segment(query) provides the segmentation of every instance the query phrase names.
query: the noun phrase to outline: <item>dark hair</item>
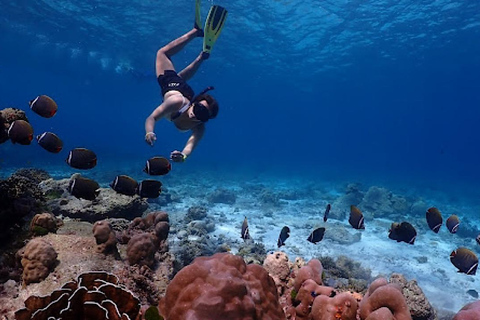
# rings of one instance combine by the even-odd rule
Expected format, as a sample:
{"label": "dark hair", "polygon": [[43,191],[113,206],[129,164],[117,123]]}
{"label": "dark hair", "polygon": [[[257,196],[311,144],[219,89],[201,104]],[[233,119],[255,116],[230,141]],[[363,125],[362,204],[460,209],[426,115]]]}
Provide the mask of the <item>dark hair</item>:
{"label": "dark hair", "polygon": [[198,102],[203,100],[207,101],[209,107],[208,108],[210,112],[210,119],[214,119],[217,115],[219,110],[219,105],[216,99],[211,96],[212,95],[206,94],[201,94],[195,98],[194,102]]}

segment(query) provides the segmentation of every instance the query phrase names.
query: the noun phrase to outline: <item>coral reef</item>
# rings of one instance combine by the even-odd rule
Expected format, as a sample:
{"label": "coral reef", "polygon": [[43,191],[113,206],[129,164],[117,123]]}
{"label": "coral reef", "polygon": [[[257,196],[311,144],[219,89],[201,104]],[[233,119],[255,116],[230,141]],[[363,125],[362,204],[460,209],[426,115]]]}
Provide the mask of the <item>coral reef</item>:
{"label": "coral reef", "polygon": [[433,320],[437,319],[436,311],[432,306],[419,286],[416,280],[407,281],[403,275],[395,273],[390,276],[389,282],[400,285],[410,311],[413,320]]}
{"label": "coral reef", "polygon": [[159,302],[160,313],[168,320],[183,319],[228,319],[232,320],[241,319],[284,319],[284,313],[278,301],[277,290],[275,284],[266,271],[260,265],[246,265],[242,258],[228,253],[218,253],[210,257],[199,257],[190,265],[179,271],[167,288],[166,295]]}
{"label": "coral reef", "polygon": [[148,201],[137,196],[128,196],[120,194],[109,188],[102,188],[98,197],[93,201],[78,199],[72,196],[67,190],[70,179],[66,179],[56,180],[50,179],[40,183],[40,187],[45,194],[48,195],[47,205],[51,212],[55,214],[73,218],[78,218],[86,221],[93,222],[110,218],[124,218],[131,219],[141,216],[144,211],[148,209]]}
{"label": "coral reef", "polygon": [[336,279],[340,278],[349,279],[360,279],[368,281],[371,280],[371,270],[367,268],[363,268],[360,263],[353,260],[345,256],[339,255],[334,262],[333,259],[329,257],[321,257],[320,260],[321,261],[325,271],[329,277]]}
{"label": "coral reef", "polygon": [[359,308],[359,315],[362,320],[378,320],[383,319],[412,320],[405,298],[402,293],[402,289],[397,285],[392,283],[388,283],[385,278],[379,278],[370,284],[367,292],[360,303]]}
{"label": "coral reef", "polygon": [[354,297],[350,293],[345,292],[337,294],[332,297],[322,294],[316,297],[312,305],[311,313],[312,319],[317,320],[336,320],[340,319],[345,320],[356,320],[356,316],[357,312],[358,304]]}
{"label": "coral reef", "polygon": [[253,263],[261,265],[263,264],[267,252],[263,243],[250,241],[248,241],[240,245],[239,249],[237,254],[243,258],[248,265]]}
{"label": "coral reef", "polygon": [[57,262],[57,253],[51,244],[42,238],[34,238],[28,242],[24,249],[19,252],[19,256],[21,257],[21,263],[23,267],[23,273],[22,278],[25,285],[35,282],[39,282],[45,279],[53,269]]}
{"label": "coral reef", "polygon": [[94,223],[93,228],[93,234],[95,238],[97,246],[96,251],[97,253],[112,254],[118,254],[116,233],[113,229],[111,224],[106,220],[102,220]]}
{"label": "coral reef", "polygon": [[351,205],[358,206],[363,198],[364,194],[361,190],[361,186],[355,183],[351,183],[346,186],[345,194],[337,199],[333,202],[331,211],[330,211],[329,215],[331,219],[344,220],[349,209]]}
{"label": "coral reef", "polygon": [[62,222],[61,220],[56,218],[53,214],[46,212],[40,214],[36,214],[33,218],[30,223],[30,231],[33,235],[38,236],[44,235],[50,232],[55,233],[58,229]]}
{"label": "coral reef", "polygon": [[[58,263],[53,270],[43,281],[22,286],[20,282],[21,278],[12,274],[17,270],[21,270],[20,265],[14,269],[2,270],[2,274],[9,275],[11,280],[0,285],[0,315],[6,315],[7,319],[14,319],[13,312],[23,307],[25,300],[31,295],[40,296],[50,295],[52,291],[56,290],[64,283],[76,278],[79,274],[96,270],[114,273],[127,288],[145,305],[157,304],[160,297],[165,291],[168,283],[173,276],[173,259],[169,252],[160,255],[154,269],[143,266],[128,266],[126,252],[126,245],[119,243],[118,247],[120,258],[95,252],[96,244],[92,234],[93,224],[86,222],[65,218],[57,233],[50,233],[40,238],[50,243],[58,254]],[[114,220],[110,220],[115,228],[128,228],[125,223],[114,223]]]}
{"label": "coral reef", "polygon": [[189,264],[198,256],[208,256],[218,252],[225,252],[224,247],[228,247],[224,242],[224,238],[215,238],[210,236],[209,233],[215,230],[215,221],[209,216],[206,208],[201,206],[195,206],[189,208],[176,231],[176,235],[179,240],[172,249],[175,253],[175,270],[177,271]]}
{"label": "coral reef", "polygon": [[104,272],[90,272],[79,275],[77,279],[66,283],[59,289],[52,292],[51,295],[44,297],[34,296],[29,297],[25,302],[25,308],[18,310],[15,314],[16,320],[39,319],[50,319],[50,317],[66,319],[136,319],[140,311],[140,300],[129,291],[119,285],[119,280],[115,275]]}
{"label": "coral reef", "polygon": [[7,108],[0,110],[0,144],[3,143],[9,139],[8,134],[8,132],[7,132],[9,128],[11,123],[17,120],[23,120],[28,122],[28,120],[24,111],[16,108]]}
{"label": "coral reef", "polygon": [[476,320],[480,319],[480,300],[468,304],[463,307],[460,310],[455,316],[452,320]]}
{"label": "coral reef", "polygon": [[277,251],[267,255],[263,263],[263,266],[265,269],[273,279],[276,285],[278,294],[280,295],[283,294],[288,283],[288,280],[292,267],[288,257],[285,253]]}
{"label": "coral reef", "polygon": [[190,207],[188,210],[186,216],[185,214],[184,222],[187,223],[196,220],[202,220],[206,218],[207,216],[207,209],[204,207],[198,206],[194,206],[196,207]]}
{"label": "coral reef", "polygon": [[330,239],[335,242],[347,245],[355,243],[360,241],[363,234],[359,232],[351,233],[347,230],[343,224],[337,223],[330,223],[330,226],[329,231],[325,236],[326,239]]}
{"label": "coral reef", "polygon": [[127,257],[130,265],[145,265],[153,269],[155,262],[155,254],[157,250],[156,244],[153,235],[149,233],[142,233],[136,235],[132,237],[128,243],[127,248]]}
{"label": "coral reef", "polygon": [[23,225],[22,219],[29,215],[33,215],[41,211],[44,204],[44,199],[42,191],[38,186],[39,180],[45,177],[43,170],[29,169],[27,170],[19,170],[5,180],[0,180],[0,224],[3,230],[0,233],[0,240],[4,240],[11,236],[12,231],[9,229],[16,224]]}
{"label": "coral reef", "polygon": [[153,268],[156,262],[155,255],[159,250],[162,254],[168,251],[168,245],[166,241],[170,228],[168,214],[161,211],[148,214],[145,218],[135,218],[125,231],[119,236],[121,243],[127,243],[127,257],[130,265],[138,264],[139,265],[145,265],[151,268]]}
{"label": "coral reef", "polygon": [[298,292],[300,288],[307,279],[311,279],[317,284],[322,284],[322,277],[323,267],[320,261],[316,259],[312,259],[304,266],[299,269],[296,275],[294,285],[294,289]]}
{"label": "coral reef", "polygon": [[261,190],[258,195],[259,201],[263,206],[279,207],[280,205],[280,199],[279,195],[270,190],[266,188],[262,190]]}
{"label": "coral reef", "polygon": [[410,206],[405,198],[395,195],[390,191],[384,188],[373,186],[372,185],[366,193],[362,201],[359,205],[364,208],[366,212],[370,212],[372,214],[376,217],[381,217],[388,216],[394,214],[404,214],[409,211]]}
{"label": "coral reef", "polygon": [[236,197],[235,192],[224,189],[217,189],[211,193],[207,195],[207,199],[210,203],[214,203],[233,204],[236,202]]}

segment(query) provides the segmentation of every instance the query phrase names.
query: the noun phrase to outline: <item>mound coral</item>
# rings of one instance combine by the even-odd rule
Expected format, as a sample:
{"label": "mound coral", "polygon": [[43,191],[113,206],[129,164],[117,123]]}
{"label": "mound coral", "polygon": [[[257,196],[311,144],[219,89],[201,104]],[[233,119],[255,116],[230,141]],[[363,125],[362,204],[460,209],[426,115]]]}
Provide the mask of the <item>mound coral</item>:
{"label": "mound coral", "polygon": [[320,295],[316,297],[313,303],[311,313],[312,319],[317,320],[336,320],[340,319],[345,320],[355,320],[357,312],[358,304],[354,297],[350,293],[344,292],[331,297],[326,295]]}
{"label": "mound coral", "polygon": [[359,314],[362,320],[376,320],[385,319],[408,320],[412,319],[405,299],[399,286],[392,283],[388,283],[385,278],[377,278],[370,286],[366,294],[360,303],[359,308]]}
{"label": "mound coral", "polygon": [[260,265],[246,265],[242,258],[228,253],[218,253],[210,257],[199,257],[190,265],[179,271],[168,287],[164,298],[160,300],[159,307],[166,320],[188,319],[207,319],[211,320],[220,319],[238,320],[243,319],[285,319],[284,313],[278,301],[277,291],[274,281]]}
{"label": "mound coral", "polygon": [[460,310],[455,316],[452,320],[476,320],[480,319],[480,300],[468,304],[466,305],[462,308]]}
{"label": "mound coral", "polygon": [[112,253],[118,253],[117,246],[117,241],[115,232],[112,227],[110,223],[106,220],[102,220],[96,222],[93,227],[93,233],[96,240],[97,247],[96,248],[96,252],[99,253],[109,254]]}
{"label": "mound coral", "polygon": [[56,232],[61,222],[52,214],[47,212],[45,212],[40,214],[36,214],[33,218],[30,224],[30,231],[35,235],[44,235],[50,232]]}
{"label": "mound coral", "polygon": [[288,257],[285,253],[281,252],[275,252],[267,255],[263,263],[263,266],[273,279],[277,287],[278,294],[281,295],[285,289],[290,273],[291,265]]}
{"label": "mound coral", "polygon": [[59,290],[53,291],[51,295],[42,297],[34,296],[29,297],[25,302],[25,308],[19,310],[14,314],[17,320],[58,318],[65,319],[136,319],[140,310],[140,302],[131,292],[125,289],[118,284],[118,279],[115,275],[104,272],[90,272],[79,275],[76,280],[65,283]]}
{"label": "mound coral", "polygon": [[45,279],[54,268],[57,262],[57,253],[50,243],[40,238],[34,238],[28,242],[24,250],[20,255],[22,256],[21,263],[24,269],[22,277],[25,285],[36,282],[39,282]]}
{"label": "mound coral", "polygon": [[164,252],[168,251],[168,246],[166,241],[169,231],[169,221],[167,213],[160,211],[158,212],[150,213],[144,218],[135,218],[129,226],[127,230],[120,236],[121,243],[127,243],[127,255],[130,265],[138,264],[139,265],[145,265],[151,268],[155,265],[155,254],[157,251]]}

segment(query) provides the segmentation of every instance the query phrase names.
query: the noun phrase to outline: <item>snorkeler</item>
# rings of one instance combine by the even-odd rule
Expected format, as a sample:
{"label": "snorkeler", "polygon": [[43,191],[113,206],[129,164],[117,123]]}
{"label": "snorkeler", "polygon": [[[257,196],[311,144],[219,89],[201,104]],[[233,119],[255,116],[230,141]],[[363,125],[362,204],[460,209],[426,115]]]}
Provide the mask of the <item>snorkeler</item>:
{"label": "snorkeler", "polygon": [[[200,0],[196,0],[195,21],[193,29],[158,50],[156,58],[156,76],[162,91],[163,101],[151,114],[145,121],[145,141],[152,146],[157,139],[154,129],[156,121],[162,118],[172,121],[179,131],[191,131],[191,135],[182,151],[174,150],[170,155],[171,160],[177,162],[183,162],[191,153],[203,136],[205,131],[205,122],[216,117],[219,109],[217,101],[206,92],[214,88],[210,86],[195,96],[191,87],[186,83],[196,72],[204,60],[208,59],[214,44],[222,29],[228,12],[220,6],[212,6],[208,14],[204,30],[201,29],[200,6]],[[204,37],[203,49],[196,59],[185,68],[177,73],[171,60],[172,56],[184,48],[186,44],[196,37]]]}

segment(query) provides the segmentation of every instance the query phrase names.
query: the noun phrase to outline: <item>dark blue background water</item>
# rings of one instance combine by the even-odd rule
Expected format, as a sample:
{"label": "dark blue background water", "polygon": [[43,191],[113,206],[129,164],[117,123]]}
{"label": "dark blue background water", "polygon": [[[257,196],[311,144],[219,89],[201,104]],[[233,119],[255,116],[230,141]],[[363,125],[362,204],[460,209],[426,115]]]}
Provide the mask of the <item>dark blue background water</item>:
{"label": "dark blue background water", "polygon": [[[181,170],[192,168],[215,169],[223,166],[231,170],[272,170],[285,176],[291,172],[318,173],[324,177],[370,177],[387,181],[400,179],[416,185],[437,184],[439,189],[452,189],[467,185],[467,190],[477,196],[480,157],[478,124],[480,119],[480,4],[475,1],[239,1],[233,2],[215,1],[230,10],[226,26],[209,59],[190,83],[197,92],[212,84],[221,107],[218,118],[208,123],[206,136]],[[60,155],[51,155],[34,143],[30,146],[13,145],[9,142],[0,145],[0,163],[2,170],[22,166],[62,164],[68,152],[73,147],[87,147],[97,152],[99,159],[112,168],[121,161],[142,168],[144,160],[153,155],[167,155],[174,149],[182,149],[189,134],[177,132],[172,124],[164,120],[157,123],[158,142],[153,149],[144,143],[144,120],[162,100],[154,74],[155,50],[192,27],[194,1],[99,1],[87,0],[80,4],[75,1],[24,0],[13,3],[2,2],[0,16],[0,107],[15,107],[25,109],[37,135],[49,129],[64,138],[65,148]],[[57,101],[60,110],[53,119],[43,119],[29,110],[27,102],[40,94],[47,94]],[[196,39],[173,59],[178,70],[187,65],[201,50],[201,39]],[[202,12],[204,18],[212,2],[203,1]]]}

